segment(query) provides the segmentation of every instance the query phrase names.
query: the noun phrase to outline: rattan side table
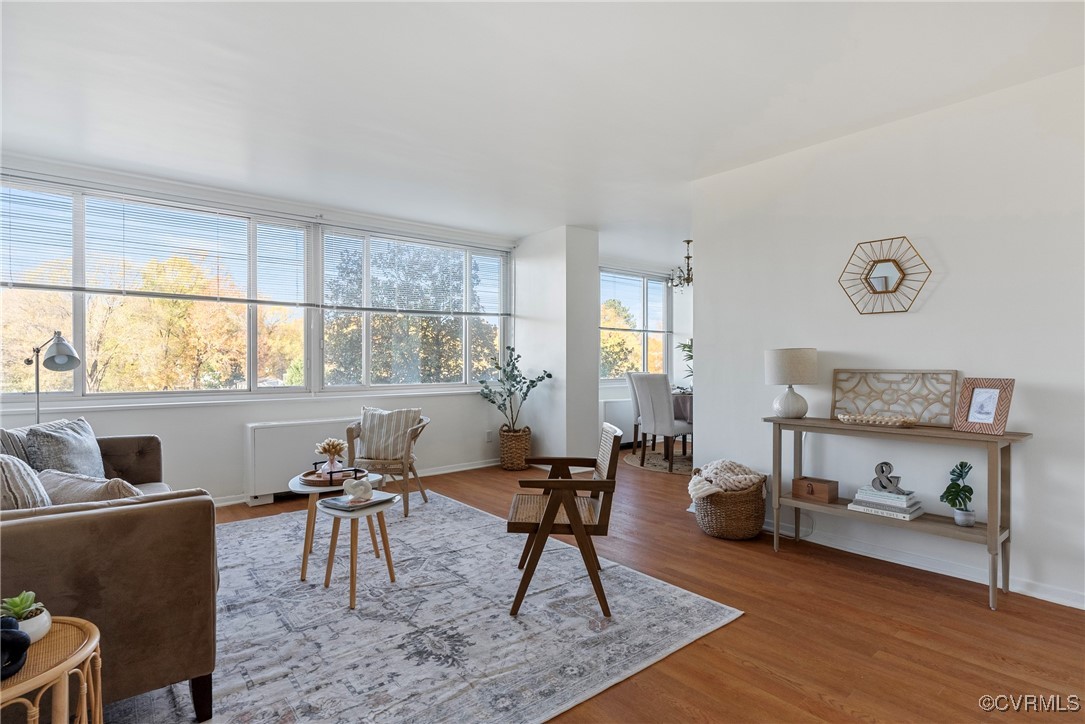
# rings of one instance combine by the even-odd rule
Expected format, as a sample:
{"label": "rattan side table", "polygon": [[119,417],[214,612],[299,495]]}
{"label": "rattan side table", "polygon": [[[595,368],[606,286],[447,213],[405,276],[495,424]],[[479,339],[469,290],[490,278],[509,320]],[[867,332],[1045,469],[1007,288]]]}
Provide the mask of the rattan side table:
{"label": "rattan side table", "polygon": [[35,724],[39,721],[41,700],[46,691],[51,691],[52,722],[69,722],[70,677],[77,677],[78,695],[74,724],[103,724],[103,705],[101,693],[101,661],[99,645],[99,631],[94,624],[79,618],[56,616],[48,634],[29,648],[25,665],[19,672],[5,680],[0,687],[0,710],[16,705],[24,705],[28,724]]}

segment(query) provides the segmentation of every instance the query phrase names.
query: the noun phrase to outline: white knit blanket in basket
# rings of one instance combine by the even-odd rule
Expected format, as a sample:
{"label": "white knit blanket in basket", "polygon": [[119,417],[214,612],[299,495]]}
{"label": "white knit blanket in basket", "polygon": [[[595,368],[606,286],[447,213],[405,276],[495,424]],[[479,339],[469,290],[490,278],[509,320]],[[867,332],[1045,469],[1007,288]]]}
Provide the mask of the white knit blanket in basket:
{"label": "white knit blanket in basket", "polygon": [[695,500],[720,492],[741,491],[762,483],[766,480],[766,476],[748,467],[736,462],[727,460],[715,460],[700,468],[694,469],[688,488],[691,498]]}

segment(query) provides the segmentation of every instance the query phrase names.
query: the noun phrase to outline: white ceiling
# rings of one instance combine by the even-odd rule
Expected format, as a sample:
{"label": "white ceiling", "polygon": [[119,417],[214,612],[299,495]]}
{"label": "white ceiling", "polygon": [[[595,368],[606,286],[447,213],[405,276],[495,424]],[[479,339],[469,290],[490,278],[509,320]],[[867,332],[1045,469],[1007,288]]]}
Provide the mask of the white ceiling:
{"label": "white ceiling", "polygon": [[514,237],[566,224],[598,228],[604,257],[648,264],[680,258],[690,227],[689,181],[1083,64],[1083,5],[1021,3],[448,4],[282,3],[76,4],[3,2],[3,151]]}

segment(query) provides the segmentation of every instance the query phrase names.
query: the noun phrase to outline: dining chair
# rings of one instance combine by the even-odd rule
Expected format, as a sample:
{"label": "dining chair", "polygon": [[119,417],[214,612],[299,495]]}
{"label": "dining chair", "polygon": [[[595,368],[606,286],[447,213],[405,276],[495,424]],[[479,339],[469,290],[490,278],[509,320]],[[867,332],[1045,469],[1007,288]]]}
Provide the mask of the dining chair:
{"label": "dining chair", "polygon": [[[519,480],[520,488],[541,490],[541,493],[519,493],[514,495],[507,522],[507,532],[528,534],[518,565],[524,571],[509,614],[517,615],[548,538],[552,534],[574,536],[604,616],[610,617],[610,611],[599,574],[601,566],[591,537],[607,535],[622,435],[623,431],[608,423],[604,423],[601,430],[598,454],[595,458],[561,457],[527,457],[528,464],[551,466],[546,480]],[[592,479],[572,479],[571,467],[590,467],[594,468]],[[577,495],[578,491],[586,491],[589,495]]]}
{"label": "dining chair", "polygon": [[[632,437],[633,447],[632,453],[636,455],[639,442],[639,430],[641,422],[641,415],[640,408],[633,379],[634,376],[645,373],[627,372],[626,375],[633,411],[634,428]],[[656,447],[656,438],[654,434],[652,437],[652,450],[654,451]]]}
{"label": "dining chair", "polygon": [[645,465],[647,434],[661,435],[664,439],[664,455],[668,461],[668,472],[673,472],[674,442],[676,437],[693,433],[693,424],[683,420],[676,420],[674,413],[674,405],[668,376],[664,374],[638,374],[633,379],[641,413],[642,440],[641,467]]}
{"label": "dining chair", "polygon": [[415,466],[414,446],[418,438],[429,423],[431,418],[418,414],[417,408],[412,408],[410,419],[397,425],[383,419],[387,415],[409,412],[406,410],[384,411],[367,408],[363,410],[362,419],[347,427],[347,459],[349,465],[395,479],[399,476],[405,518],[409,513],[409,485],[412,474],[424,502],[428,502],[428,496]]}

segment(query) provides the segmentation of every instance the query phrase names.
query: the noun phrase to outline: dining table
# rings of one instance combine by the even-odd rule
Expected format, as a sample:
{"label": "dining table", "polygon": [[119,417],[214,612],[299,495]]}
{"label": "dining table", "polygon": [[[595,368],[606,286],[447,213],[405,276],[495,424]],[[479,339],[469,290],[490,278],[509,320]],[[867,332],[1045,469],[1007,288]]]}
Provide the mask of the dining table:
{"label": "dining table", "polygon": [[676,420],[684,420],[692,424],[693,420],[693,396],[692,392],[676,391],[672,393],[674,416]]}

